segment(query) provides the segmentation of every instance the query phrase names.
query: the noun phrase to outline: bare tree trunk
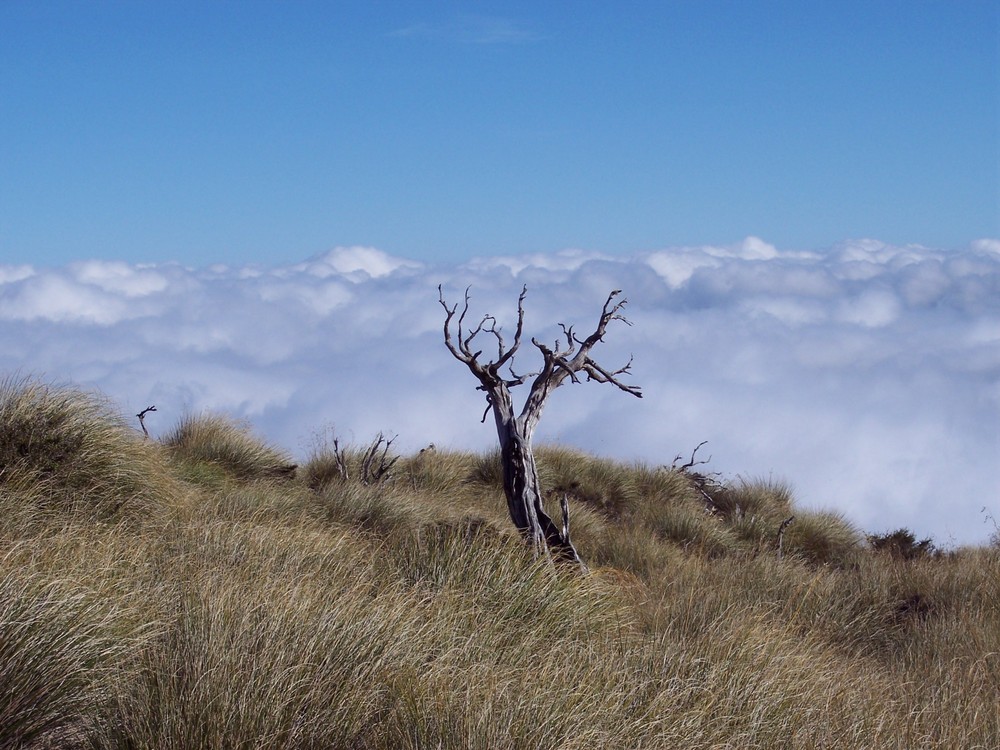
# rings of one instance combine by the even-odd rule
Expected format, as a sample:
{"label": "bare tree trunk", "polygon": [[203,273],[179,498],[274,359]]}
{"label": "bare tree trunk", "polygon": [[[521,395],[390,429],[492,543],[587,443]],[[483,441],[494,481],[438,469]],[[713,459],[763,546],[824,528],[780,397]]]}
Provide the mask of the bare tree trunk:
{"label": "bare tree trunk", "polygon": [[585,566],[569,536],[568,509],[563,518],[565,533],[556,525],[544,509],[543,496],[531,443],[531,435],[524,435],[519,420],[515,419],[497,427],[500,445],[504,490],[512,522],[532,544],[537,555],[549,550],[558,558]]}
{"label": "bare tree trunk", "polygon": [[511,420],[497,425],[504,490],[512,522],[533,544],[537,549],[544,539],[539,521],[535,512],[535,498],[539,493],[539,484],[534,459],[529,442],[518,432],[516,420]]}

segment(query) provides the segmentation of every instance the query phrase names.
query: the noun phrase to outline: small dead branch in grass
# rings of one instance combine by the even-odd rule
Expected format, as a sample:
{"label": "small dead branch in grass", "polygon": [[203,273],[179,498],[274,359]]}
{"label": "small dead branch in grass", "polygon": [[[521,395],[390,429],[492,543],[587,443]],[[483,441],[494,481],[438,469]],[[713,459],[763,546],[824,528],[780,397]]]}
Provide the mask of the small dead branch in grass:
{"label": "small dead branch in grass", "polygon": [[361,470],[361,480],[363,484],[369,485],[382,483],[389,480],[391,470],[395,464],[399,460],[399,456],[389,456],[389,450],[397,436],[388,439],[380,431],[364,453]]}
{"label": "small dead branch in grass", "polygon": [[794,516],[789,516],[780,523],[776,538],[777,554],[777,558],[780,562],[783,556],[783,539],[786,529],[794,520]]}
{"label": "small dead branch in grass", "polygon": [[147,413],[157,411],[156,405],[151,405],[136,414],[143,432],[145,438],[149,440],[149,434],[144,422],[144,419]]}

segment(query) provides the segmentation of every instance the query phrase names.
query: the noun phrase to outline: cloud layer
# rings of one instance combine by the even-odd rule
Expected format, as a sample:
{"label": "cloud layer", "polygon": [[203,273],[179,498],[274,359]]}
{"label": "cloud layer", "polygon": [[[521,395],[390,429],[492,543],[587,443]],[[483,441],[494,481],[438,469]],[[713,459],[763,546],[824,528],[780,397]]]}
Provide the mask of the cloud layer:
{"label": "cloud layer", "polygon": [[[153,432],[165,432],[186,412],[222,410],[250,419],[267,438],[303,456],[316,432],[332,427],[361,443],[380,430],[396,433],[404,450],[429,444],[480,450],[493,446],[492,425],[478,422],[485,405],[470,375],[443,347],[437,285],[455,302],[471,286],[471,316],[491,313],[511,329],[518,290],[528,285],[526,333],[555,341],[560,321],[591,328],[610,289],[624,289],[632,326],[617,325],[593,354],[608,366],[622,364],[634,353],[633,379],[645,392],[642,401],[597,383],[565,386],[552,397],[538,437],[610,456],[662,464],[707,439],[713,468],[729,475],[772,476],[791,482],[802,505],[841,511],[865,530],[885,530],[904,525],[947,544],[983,541],[989,533],[981,507],[1000,515],[1000,240],[983,240],[957,251],[865,241],[845,242],[821,252],[784,252],[755,237],[733,246],[671,248],[624,258],[579,251],[478,259],[459,266],[428,266],[362,247],[339,248],[300,263],[275,268],[128,264],[93,260],[51,269],[0,265],[0,369],[101,389],[129,414],[156,403]],[[524,349],[517,370],[531,370],[535,352]]]}

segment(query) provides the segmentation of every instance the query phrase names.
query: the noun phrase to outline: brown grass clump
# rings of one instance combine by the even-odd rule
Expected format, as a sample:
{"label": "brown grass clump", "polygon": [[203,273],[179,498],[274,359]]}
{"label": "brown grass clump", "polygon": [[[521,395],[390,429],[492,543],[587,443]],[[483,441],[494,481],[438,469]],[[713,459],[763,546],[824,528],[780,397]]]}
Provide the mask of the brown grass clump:
{"label": "brown grass clump", "polygon": [[253,434],[249,425],[222,415],[205,414],[185,417],[174,430],[163,437],[162,441],[177,458],[195,466],[188,477],[199,477],[199,465],[206,465],[238,479],[278,478],[290,475],[295,468],[287,454],[266,444]]}
{"label": "brown grass clump", "polygon": [[143,521],[157,517],[175,487],[156,446],[142,439],[102,398],[73,388],[48,385],[37,380],[8,378],[0,382],[0,504],[0,513],[8,522],[13,515],[25,522],[40,521],[64,522],[72,515],[108,522]]}
{"label": "brown grass clump", "polygon": [[559,495],[564,493],[612,518],[619,517],[637,504],[639,495],[633,479],[634,474],[628,467],[614,461],[590,457],[578,451],[561,447],[543,446],[537,450],[538,471],[542,486]]}
{"label": "brown grass clump", "polygon": [[87,734],[96,732],[114,703],[116,672],[143,643],[141,630],[129,627],[122,600],[100,596],[68,581],[24,569],[13,550],[0,560],[0,748],[71,746]]}
{"label": "brown grass clump", "polygon": [[754,479],[740,478],[732,484],[720,485],[711,492],[716,511],[727,517],[747,518],[752,517],[764,517],[770,520],[780,520],[791,514],[792,494],[788,486],[772,479]]}
{"label": "brown grass clump", "polygon": [[839,514],[822,512],[800,512],[795,515],[795,521],[788,529],[786,536],[789,551],[802,556],[811,563],[848,566],[856,560],[862,545],[862,535],[852,524]]}

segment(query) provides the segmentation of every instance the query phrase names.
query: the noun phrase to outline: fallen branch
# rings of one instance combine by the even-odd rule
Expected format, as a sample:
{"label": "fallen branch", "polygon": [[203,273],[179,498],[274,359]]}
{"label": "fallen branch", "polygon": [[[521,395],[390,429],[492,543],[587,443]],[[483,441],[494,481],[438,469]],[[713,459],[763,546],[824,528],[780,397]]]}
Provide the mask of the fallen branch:
{"label": "fallen branch", "polygon": [[[706,502],[706,510],[711,514],[725,515],[726,511],[715,499],[709,491],[721,489],[715,480],[721,475],[715,472],[706,474],[691,470],[696,466],[708,464],[712,458],[711,454],[707,459],[700,460],[696,458],[698,451],[709,442],[705,440],[695,446],[688,461],[682,464],[678,464],[683,458],[681,453],[677,454],[669,467],[663,465],[662,469],[679,473],[687,477],[691,484],[699,493]],[[742,515],[741,509],[737,506],[737,515]]]}

